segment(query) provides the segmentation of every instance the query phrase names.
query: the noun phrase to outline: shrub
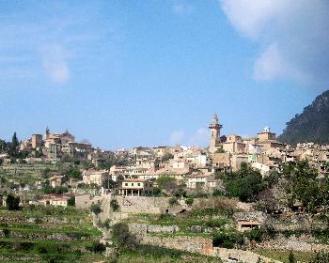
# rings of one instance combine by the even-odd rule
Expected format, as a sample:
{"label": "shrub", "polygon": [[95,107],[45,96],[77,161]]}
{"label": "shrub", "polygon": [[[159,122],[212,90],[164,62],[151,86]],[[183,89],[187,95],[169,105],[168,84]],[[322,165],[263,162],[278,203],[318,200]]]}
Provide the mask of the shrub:
{"label": "shrub", "polygon": [[73,196],[69,198],[68,201],[68,205],[71,206],[75,206],[75,197]]}
{"label": "shrub", "polygon": [[136,237],[129,232],[129,228],[127,224],[123,223],[118,223],[112,226],[112,238],[114,242],[118,247],[127,248],[135,248],[137,244],[137,242]]}
{"label": "shrub", "polygon": [[6,238],[9,238],[10,236],[10,230],[6,228],[4,230],[3,228],[3,233]]}
{"label": "shrub", "polygon": [[263,232],[261,229],[253,229],[248,233],[248,237],[252,240],[256,240],[254,241],[260,242],[262,240]]}
{"label": "shrub", "polygon": [[230,248],[228,249],[234,248],[235,245],[241,245],[243,242],[243,238],[241,234],[239,233],[234,232],[230,233],[226,233],[220,232],[222,233],[217,233],[213,238],[213,244],[215,247],[219,247]]}
{"label": "shrub", "polygon": [[97,215],[102,212],[102,210],[100,206],[100,204],[92,204],[90,209],[92,213],[95,213],[93,214]]}
{"label": "shrub", "polygon": [[170,206],[174,206],[174,205],[178,204],[178,201],[176,197],[171,197],[168,201]]}
{"label": "shrub", "polygon": [[327,252],[320,252],[318,253],[317,253],[315,257],[311,262],[312,263],[325,263],[329,262],[329,253]]}
{"label": "shrub", "polygon": [[194,200],[191,196],[189,199],[188,197],[185,201],[185,202],[188,206],[192,206],[192,205],[194,201]]}
{"label": "shrub", "polygon": [[217,189],[213,191],[213,196],[217,197],[218,196],[224,196],[225,195],[223,191]]}
{"label": "shrub", "polygon": [[7,197],[6,201],[6,205],[8,210],[19,210],[19,206],[20,198],[18,197],[12,196],[14,195],[9,194]]}
{"label": "shrub", "polygon": [[290,251],[288,259],[289,261],[289,263],[296,263],[296,260],[293,252],[291,251]]}
{"label": "shrub", "polygon": [[116,199],[112,199],[110,203],[110,207],[111,207],[113,211],[118,211],[120,207],[117,200]]}
{"label": "shrub", "polygon": [[93,242],[92,245],[86,247],[88,250],[94,253],[101,253],[105,251],[106,250],[106,246],[104,244],[97,242]]}

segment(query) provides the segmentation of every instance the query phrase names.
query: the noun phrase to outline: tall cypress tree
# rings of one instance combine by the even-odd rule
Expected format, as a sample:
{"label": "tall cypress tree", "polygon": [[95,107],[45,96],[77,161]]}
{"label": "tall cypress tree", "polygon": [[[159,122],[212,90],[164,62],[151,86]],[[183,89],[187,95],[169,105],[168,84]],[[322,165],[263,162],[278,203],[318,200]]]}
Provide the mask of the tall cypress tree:
{"label": "tall cypress tree", "polygon": [[19,142],[15,131],[12,138],[11,147],[11,153],[12,157],[17,157],[18,153]]}

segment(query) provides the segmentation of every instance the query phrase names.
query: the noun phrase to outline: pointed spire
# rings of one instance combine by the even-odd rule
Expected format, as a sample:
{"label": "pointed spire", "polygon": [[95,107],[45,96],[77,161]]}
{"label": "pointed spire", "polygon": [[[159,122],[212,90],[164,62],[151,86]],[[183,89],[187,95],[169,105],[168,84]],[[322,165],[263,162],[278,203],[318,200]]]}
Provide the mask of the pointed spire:
{"label": "pointed spire", "polygon": [[212,123],[214,124],[218,124],[219,122],[219,120],[217,114],[215,113],[213,117]]}

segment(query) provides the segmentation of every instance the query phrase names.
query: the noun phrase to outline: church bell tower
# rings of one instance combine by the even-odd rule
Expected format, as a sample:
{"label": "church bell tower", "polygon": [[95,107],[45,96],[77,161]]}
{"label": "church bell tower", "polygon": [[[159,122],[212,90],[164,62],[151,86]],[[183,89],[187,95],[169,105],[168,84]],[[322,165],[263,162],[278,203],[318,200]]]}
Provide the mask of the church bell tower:
{"label": "church bell tower", "polygon": [[210,142],[209,147],[209,152],[211,153],[215,153],[219,145],[220,141],[219,136],[220,138],[220,130],[222,127],[222,126],[219,122],[219,120],[217,114],[214,114],[214,116],[210,124],[209,123],[209,128],[211,132]]}

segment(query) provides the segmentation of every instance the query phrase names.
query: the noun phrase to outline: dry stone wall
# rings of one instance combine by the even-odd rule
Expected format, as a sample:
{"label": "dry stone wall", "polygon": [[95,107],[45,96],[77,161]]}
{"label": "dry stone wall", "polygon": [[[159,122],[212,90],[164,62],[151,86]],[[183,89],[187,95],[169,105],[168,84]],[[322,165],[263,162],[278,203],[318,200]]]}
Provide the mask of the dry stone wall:
{"label": "dry stone wall", "polygon": [[163,236],[159,236],[145,235],[140,242],[143,244],[163,247],[185,251],[193,253],[197,253],[205,255],[212,255],[213,251],[212,241],[213,240],[201,237],[179,236],[171,237]]}

